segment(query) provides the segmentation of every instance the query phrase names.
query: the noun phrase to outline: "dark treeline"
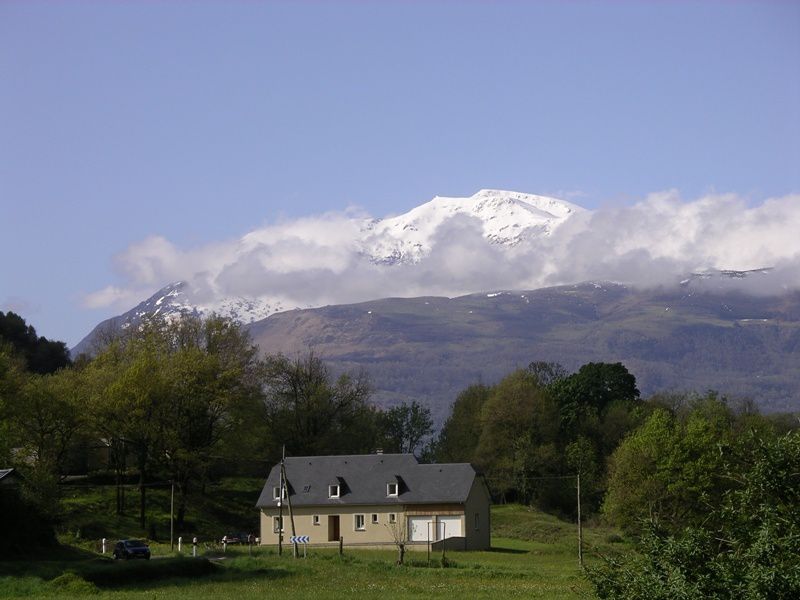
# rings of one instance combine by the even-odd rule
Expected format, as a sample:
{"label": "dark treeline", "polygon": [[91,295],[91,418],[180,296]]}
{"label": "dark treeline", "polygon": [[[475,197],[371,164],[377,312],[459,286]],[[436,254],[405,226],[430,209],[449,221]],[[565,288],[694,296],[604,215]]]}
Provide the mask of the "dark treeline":
{"label": "dark treeline", "polygon": [[469,461],[482,469],[497,500],[523,502],[566,515],[573,515],[576,509],[575,482],[559,476],[581,473],[585,509],[598,510],[601,504],[607,478],[606,467],[608,458],[625,435],[643,421],[647,411],[633,377],[622,364],[590,363],[581,367],[577,373],[569,374],[558,364],[535,362],[526,369],[515,371],[493,386],[473,385],[459,395],[433,449],[434,456],[440,461]]}
{"label": "dark treeline", "polygon": [[16,355],[25,361],[26,368],[32,372],[42,374],[51,373],[70,365],[69,352],[64,342],[54,341],[38,336],[34,327],[27,324],[23,318],[10,311],[6,313],[0,311],[0,343],[6,344],[12,348]]}

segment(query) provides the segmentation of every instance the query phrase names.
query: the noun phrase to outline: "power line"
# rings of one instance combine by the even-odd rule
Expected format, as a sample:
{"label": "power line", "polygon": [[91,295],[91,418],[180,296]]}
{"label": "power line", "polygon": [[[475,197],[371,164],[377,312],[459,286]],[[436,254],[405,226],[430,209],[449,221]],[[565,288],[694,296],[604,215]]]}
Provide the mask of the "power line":
{"label": "power line", "polygon": [[[555,475],[551,476],[528,476],[522,477],[518,476],[514,476],[511,478],[515,481],[523,480],[528,481],[536,480],[559,479],[574,479],[578,477],[578,475]],[[502,481],[507,478],[495,477],[483,477],[489,481]]]}
{"label": "power line", "polygon": [[172,485],[172,481],[164,481],[162,482],[150,482],[142,484],[136,483],[119,484],[113,483],[85,483],[81,484],[77,483],[62,483],[58,484],[58,488],[91,488],[102,487],[125,488],[130,488],[137,489],[141,487],[168,487]]}

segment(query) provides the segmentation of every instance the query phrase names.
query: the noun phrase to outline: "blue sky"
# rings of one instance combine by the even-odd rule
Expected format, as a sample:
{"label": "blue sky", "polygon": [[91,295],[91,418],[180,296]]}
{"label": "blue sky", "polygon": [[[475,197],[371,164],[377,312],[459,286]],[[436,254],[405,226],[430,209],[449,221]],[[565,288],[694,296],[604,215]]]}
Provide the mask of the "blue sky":
{"label": "blue sky", "polygon": [[86,308],[85,297],[104,286],[125,282],[114,259],[147,236],[162,236],[184,250],[233,239],[266,224],[358,206],[374,216],[401,213],[437,195],[467,196],[484,187],[557,195],[592,209],[635,204],[650,193],[676,188],[687,199],[713,192],[735,193],[749,205],[800,191],[800,2],[236,2],[220,3],[140,2],[0,2],[0,7],[0,308],[17,310],[43,334],[72,344],[119,307]]}

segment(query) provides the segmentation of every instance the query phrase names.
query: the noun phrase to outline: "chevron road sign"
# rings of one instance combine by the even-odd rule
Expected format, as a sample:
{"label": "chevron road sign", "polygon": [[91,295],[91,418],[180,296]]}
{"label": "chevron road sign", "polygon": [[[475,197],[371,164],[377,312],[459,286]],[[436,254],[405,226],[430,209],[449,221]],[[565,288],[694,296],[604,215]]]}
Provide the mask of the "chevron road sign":
{"label": "chevron road sign", "polygon": [[290,536],[290,543],[300,543],[305,544],[309,543],[310,539],[310,536],[304,535],[306,536]]}

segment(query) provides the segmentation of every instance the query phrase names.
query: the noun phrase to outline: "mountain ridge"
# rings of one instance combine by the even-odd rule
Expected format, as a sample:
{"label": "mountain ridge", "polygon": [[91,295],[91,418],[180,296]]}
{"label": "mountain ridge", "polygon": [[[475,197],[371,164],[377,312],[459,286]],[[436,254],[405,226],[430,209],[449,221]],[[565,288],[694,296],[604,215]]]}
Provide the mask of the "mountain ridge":
{"label": "mountain ridge", "polygon": [[623,362],[635,376],[643,393],[716,390],[731,397],[751,397],[765,410],[799,410],[800,398],[800,291],[790,291],[777,295],[758,296],[726,287],[720,281],[738,282],[737,273],[712,277],[705,274],[668,287],[640,290],[617,283],[592,282],[532,290],[482,292],[456,297],[387,298],[356,303],[284,311],[245,326],[262,352],[299,356],[313,349],[336,373],[362,369],[370,375],[375,389],[375,400],[384,407],[415,400],[431,407],[438,424],[442,423],[457,393],[472,382],[493,383],[510,371],[538,360],[559,362],[573,371],[586,362]]}

